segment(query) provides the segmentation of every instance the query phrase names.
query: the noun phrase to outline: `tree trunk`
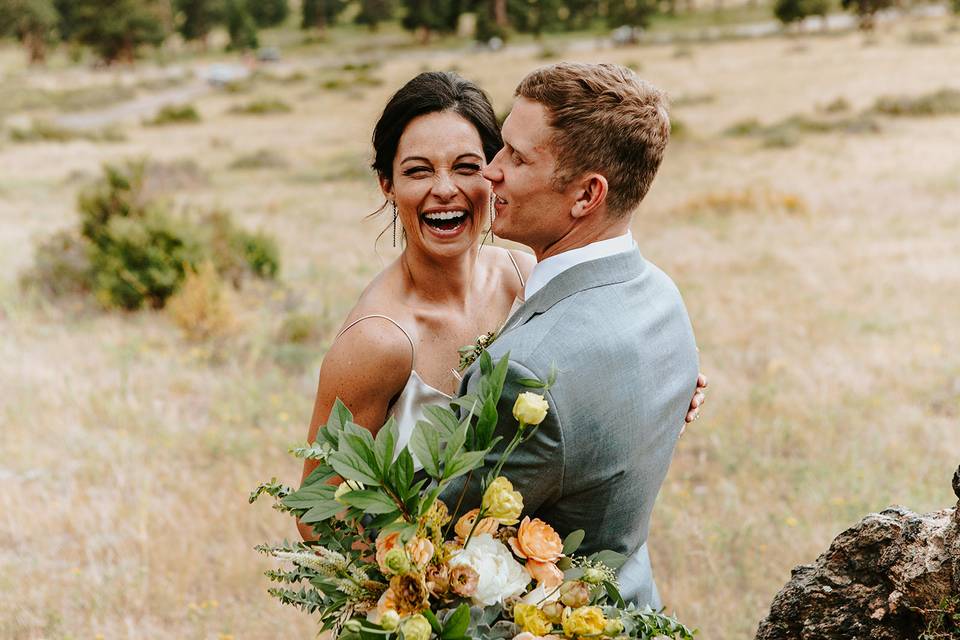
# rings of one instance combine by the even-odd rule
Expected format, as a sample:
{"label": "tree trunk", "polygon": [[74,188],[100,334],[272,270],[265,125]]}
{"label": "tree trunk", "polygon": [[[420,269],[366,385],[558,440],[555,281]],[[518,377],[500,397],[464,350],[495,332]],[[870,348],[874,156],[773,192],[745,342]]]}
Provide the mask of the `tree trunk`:
{"label": "tree trunk", "polygon": [[507,11],[507,4],[506,0],[493,0],[494,16],[494,20],[498,27],[505,29],[509,27],[509,21]]}

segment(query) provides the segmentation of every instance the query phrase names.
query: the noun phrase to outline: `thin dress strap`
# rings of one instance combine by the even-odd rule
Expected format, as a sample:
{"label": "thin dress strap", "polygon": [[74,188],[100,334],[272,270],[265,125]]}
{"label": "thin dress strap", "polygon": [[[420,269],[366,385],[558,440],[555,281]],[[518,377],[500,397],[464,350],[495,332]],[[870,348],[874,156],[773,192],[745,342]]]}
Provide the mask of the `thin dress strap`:
{"label": "thin dress strap", "polygon": [[[409,334],[398,322],[387,316],[380,314],[371,314],[369,315],[363,316],[352,322],[342,329],[336,336],[334,340],[338,339],[342,335],[348,330],[361,321],[373,318],[377,318],[384,319],[395,325],[405,336],[409,341],[411,348],[412,361],[415,362],[415,351],[414,342]],[[411,369],[413,370],[413,364],[411,364]]]}
{"label": "thin dress strap", "polygon": [[521,271],[513,255],[512,251],[508,249],[508,255],[516,271],[521,284],[521,290],[525,287],[525,282]]}

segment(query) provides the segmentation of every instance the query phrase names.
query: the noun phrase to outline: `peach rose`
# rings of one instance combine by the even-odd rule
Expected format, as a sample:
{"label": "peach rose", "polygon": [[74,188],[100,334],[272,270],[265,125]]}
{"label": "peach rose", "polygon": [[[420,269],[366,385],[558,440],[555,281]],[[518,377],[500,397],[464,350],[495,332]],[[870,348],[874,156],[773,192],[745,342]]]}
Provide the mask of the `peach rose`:
{"label": "peach rose", "polygon": [[389,587],[381,596],[373,609],[367,615],[367,620],[375,624],[380,624],[386,611],[396,611],[397,605],[395,594]]}
{"label": "peach rose", "polygon": [[[479,513],[479,508],[476,508],[464,514],[455,525],[455,532],[460,538],[465,540],[473,527],[475,519]],[[474,535],[478,535],[486,533],[492,535],[496,533],[499,526],[499,522],[493,518],[488,517],[481,520],[474,530]]]}
{"label": "peach rose", "polygon": [[377,564],[384,573],[388,571],[385,564],[385,559],[388,552],[395,548],[400,548],[400,532],[396,532],[378,536],[375,542],[376,555],[375,557]]}
{"label": "peach rose", "polygon": [[431,541],[421,537],[414,537],[406,544],[406,550],[411,560],[421,569],[427,565],[433,557],[434,553],[434,546]]}
{"label": "peach rose", "polygon": [[564,580],[564,574],[553,562],[541,562],[532,559],[528,559],[525,566],[532,579],[543,585],[546,589],[552,589],[560,586]]}
{"label": "peach rose", "polygon": [[528,515],[522,521],[519,526],[516,538],[510,539],[509,543],[517,557],[530,559],[544,563],[552,563],[559,559],[562,554],[563,544],[561,538],[552,527],[539,519],[530,519]]}

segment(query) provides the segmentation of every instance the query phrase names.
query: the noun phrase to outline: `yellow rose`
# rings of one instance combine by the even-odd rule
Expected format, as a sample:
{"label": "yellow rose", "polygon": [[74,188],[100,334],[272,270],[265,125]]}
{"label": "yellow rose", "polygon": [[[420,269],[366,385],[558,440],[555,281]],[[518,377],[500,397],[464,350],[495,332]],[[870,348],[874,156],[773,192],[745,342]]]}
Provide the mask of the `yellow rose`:
{"label": "yellow rose", "polygon": [[493,518],[505,525],[512,525],[517,523],[523,508],[523,502],[522,495],[518,492],[513,490],[513,486],[508,479],[499,475],[486,490],[482,499],[482,509],[486,512],[486,516]]}
{"label": "yellow rose", "polygon": [[518,421],[527,425],[539,425],[544,419],[550,406],[543,396],[532,392],[524,392],[519,394],[513,408],[513,415]]}
{"label": "yellow rose", "polygon": [[518,603],[514,608],[514,620],[523,630],[531,633],[538,637],[546,635],[550,631],[551,626],[545,614],[535,604]]}
{"label": "yellow rose", "polygon": [[575,636],[589,636],[600,635],[604,630],[607,622],[601,609],[595,606],[585,606],[574,610],[570,614],[563,622],[563,628],[565,635],[572,637]]}

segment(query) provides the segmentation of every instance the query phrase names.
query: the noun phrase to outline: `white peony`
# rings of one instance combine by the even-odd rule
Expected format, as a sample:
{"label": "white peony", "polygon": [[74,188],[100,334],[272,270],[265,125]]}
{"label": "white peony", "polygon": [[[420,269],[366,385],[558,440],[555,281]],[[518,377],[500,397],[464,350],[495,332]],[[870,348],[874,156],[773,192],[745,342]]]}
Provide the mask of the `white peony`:
{"label": "white peony", "polygon": [[467,547],[457,552],[449,561],[449,566],[467,565],[473,568],[479,576],[477,588],[472,598],[475,605],[490,606],[512,596],[521,595],[531,581],[530,576],[522,565],[514,559],[513,554],[500,541],[496,540],[488,533],[472,536]]}

